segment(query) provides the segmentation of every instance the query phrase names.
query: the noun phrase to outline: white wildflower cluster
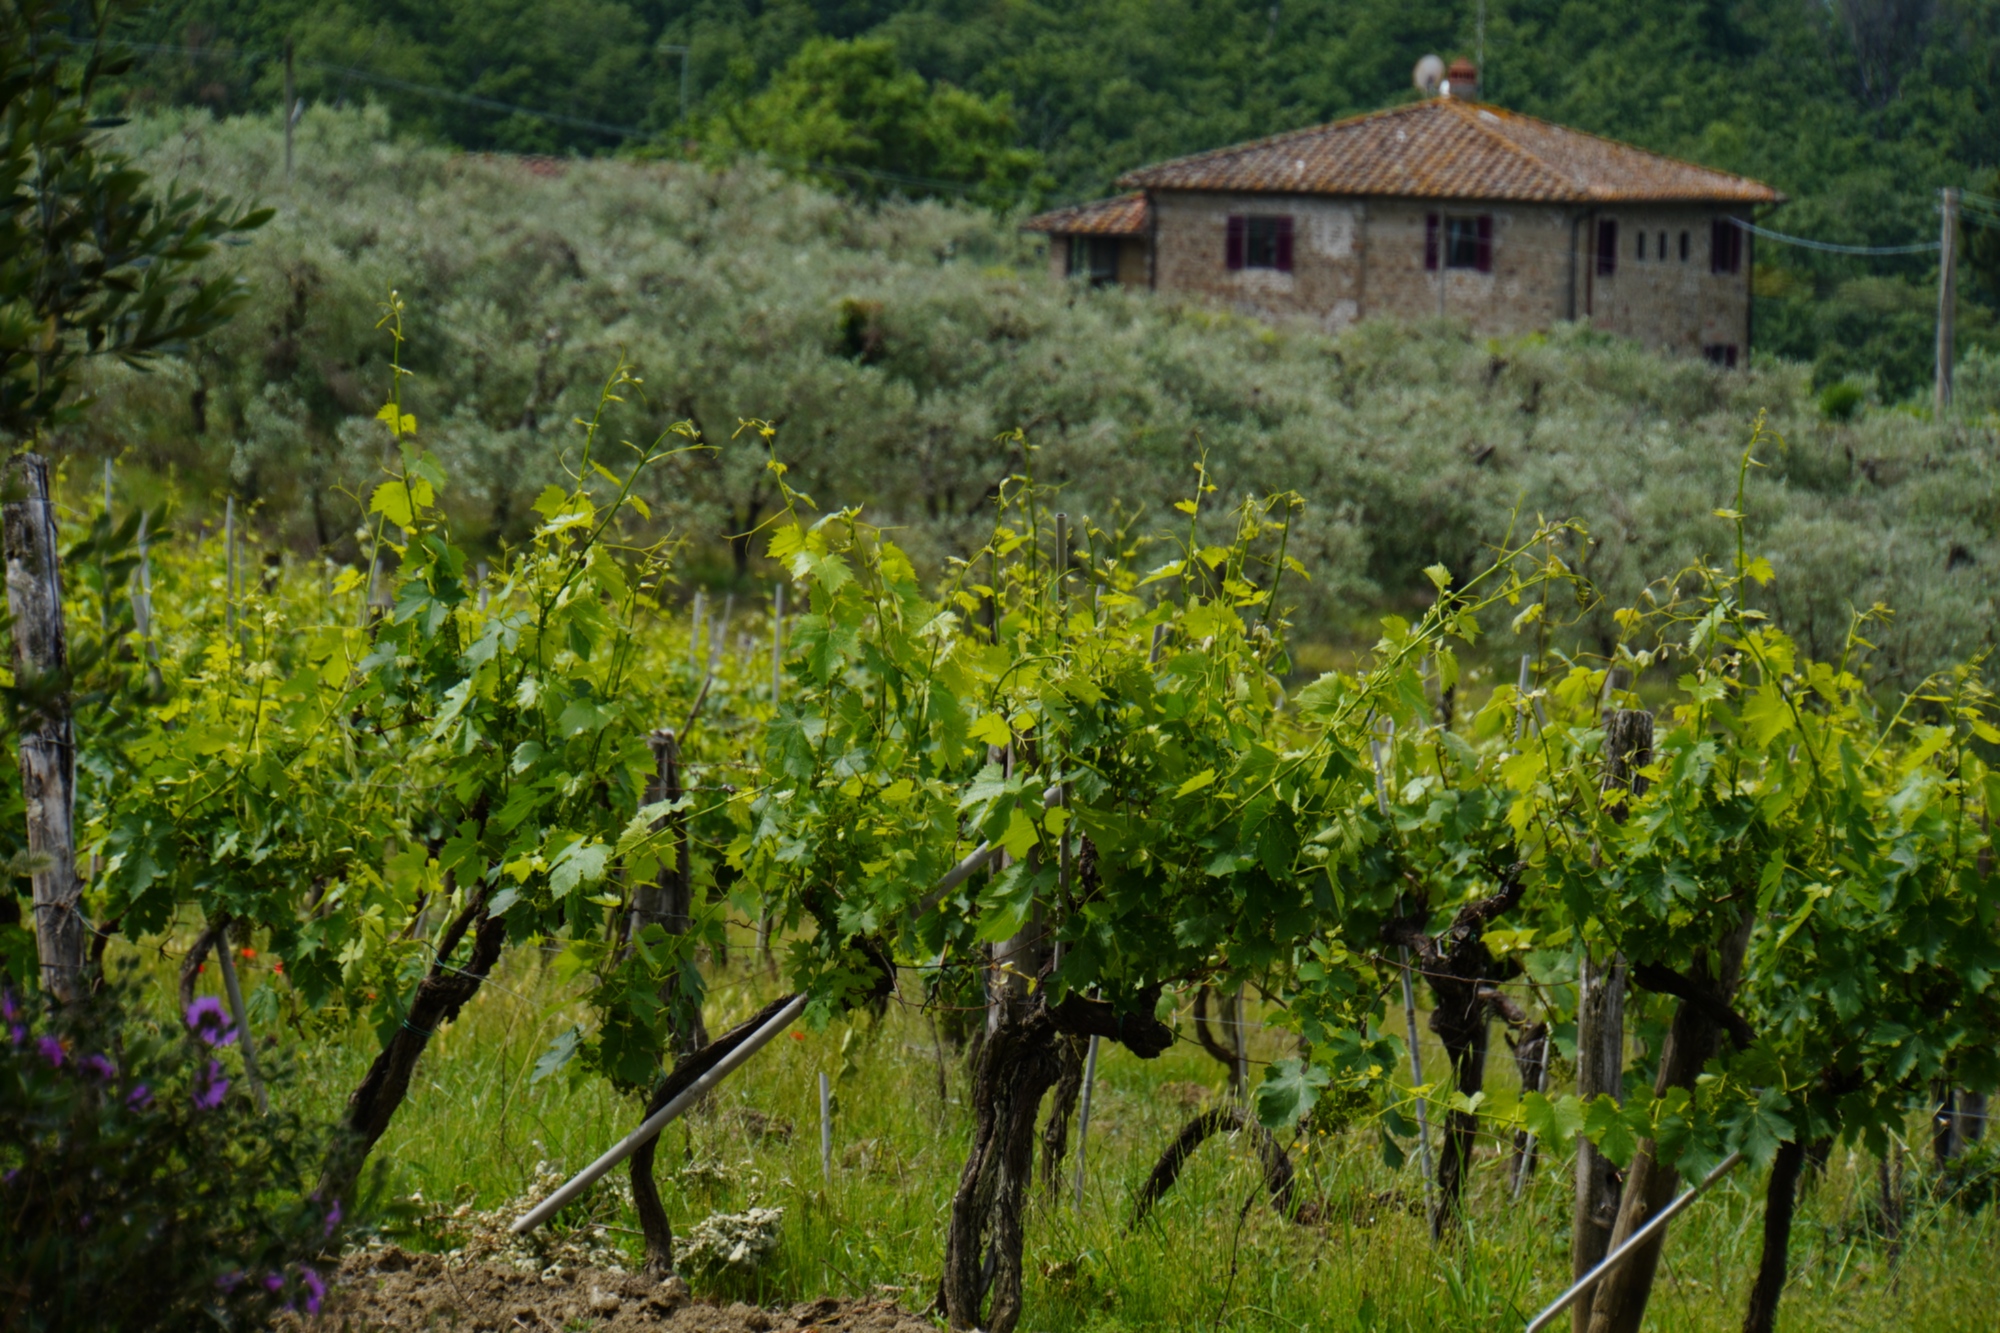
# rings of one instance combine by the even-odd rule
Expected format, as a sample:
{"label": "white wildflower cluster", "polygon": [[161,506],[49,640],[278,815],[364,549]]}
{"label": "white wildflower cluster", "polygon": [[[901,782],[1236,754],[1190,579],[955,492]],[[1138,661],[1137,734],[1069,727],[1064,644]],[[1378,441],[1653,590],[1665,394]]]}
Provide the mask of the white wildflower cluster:
{"label": "white wildflower cluster", "polygon": [[584,1197],[588,1219],[558,1231],[544,1226],[522,1236],[510,1232],[511,1225],[565,1182],[568,1176],[559,1163],[545,1159],[537,1161],[525,1190],[507,1202],[491,1210],[475,1210],[469,1201],[435,1218],[456,1242],[444,1258],[453,1269],[491,1262],[555,1281],[580,1268],[628,1272],[631,1261],[613,1239],[603,1219],[613,1218],[631,1205],[629,1181],[621,1177],[603,1181]]}
{"label": "white wildflower cluster", "polygon": [[739,1214],[712,1214],[692,1228],[678,1248],[677,1267],[686,1273],[701,1276],[715,1276],[725,1272],[750,1273],[778,1246],[784,1209],[755,1207]]}

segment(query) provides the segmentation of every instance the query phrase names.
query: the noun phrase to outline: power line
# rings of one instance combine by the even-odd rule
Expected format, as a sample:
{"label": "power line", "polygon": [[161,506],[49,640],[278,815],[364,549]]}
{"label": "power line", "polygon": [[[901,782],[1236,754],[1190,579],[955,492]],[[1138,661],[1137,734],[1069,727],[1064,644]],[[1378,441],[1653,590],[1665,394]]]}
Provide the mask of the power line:
{"label": "power line", "polygon": [[1893,256],[1935,252],[1941,249],[1941,241],[1920,242],[1896,246],[1859,246],[1834,243],[1790,235],[1761,227],[1741,218],[1731,217],[1730,221],[1740,228],[1761,238],[1823,252],[1862,256]]}
{"label": "power line", "polygon": [[[297,59],[299,65],[419,95],[446,100],[627,138],[650,139],[651,133],[643,129],[527,107],[435,85],[421,84],[359,68],[308,59]],[[127,42],[131,49],[148,53],[222,58],[224,54],[212,49],[150,43]],[[270,59],[270,53],[245,48],[228,54],[243,60]]]}

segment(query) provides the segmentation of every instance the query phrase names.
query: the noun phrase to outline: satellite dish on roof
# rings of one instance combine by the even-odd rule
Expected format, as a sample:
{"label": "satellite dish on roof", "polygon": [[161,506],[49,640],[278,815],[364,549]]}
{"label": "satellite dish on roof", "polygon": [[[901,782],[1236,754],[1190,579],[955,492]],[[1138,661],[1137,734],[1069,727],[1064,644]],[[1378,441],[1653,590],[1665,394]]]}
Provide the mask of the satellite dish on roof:
{"label": "satellite dish on roof", "polygon": [[1413,71],[1413,83],[1416,89],[1428,97],[1437,95],[1446,71],[1446,65],[1442,58],[1435,54],[1426,54],[1417,61]]}

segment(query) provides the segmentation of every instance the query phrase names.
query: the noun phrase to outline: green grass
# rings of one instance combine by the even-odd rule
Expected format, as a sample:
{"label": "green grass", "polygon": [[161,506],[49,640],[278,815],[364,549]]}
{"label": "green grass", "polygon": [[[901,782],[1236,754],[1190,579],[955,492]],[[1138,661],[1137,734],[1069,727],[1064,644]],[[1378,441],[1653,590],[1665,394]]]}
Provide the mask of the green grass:
{"label": "green grass", "polygon": [[[1389,1171],[1368,1129],[1328,1135],[1296,1155],[1305,1188],[1328,1205],[1329,1223],[1308,1229],[1278,1220],[1263,1202],[1241,1211],[1259,1179],[1249,1145],[1212,1139],[1146,1225],[1127,1232],[1131,1200],[1160,1150],[1188,1116],[1185,1083],[1221,1089],[1223,1069],[1186,1041],[1155,1062],[1106,1047],[1098,1072],[1084,1207],[1038,1198],[1029,1224],[1027,1330],[1517,1330],[1567,1283],[1568,1160],[1548,1161],[1518,1204],[1508,1197],[1505,1159],[1483,1155],[1475,1167],[1465,1241],[1434,1250],[1411,1203],[1422,1195],[1415,1167]],[[946,1050],[951,1102],[940,1104],[931,1028],[921,1013],[893,1002],[885,1019],[782,1038],[726,1082],[709,1110],[669,1128],[659,1163],[663,1194],[678,1234],[709,1213],[759,1205],[785,1208],[784,1244],[753,1284],[709,1294],[770,1304],[821,1296],[893,1296],[920,1310],[934,1292],[947,1209],[966,1148],[965,1068]],[[542,1157],[576,1169],[633,1126],[637,1108],[597,1080],[532,1079],[533,1062],[581,1011],[534,952],[516,951],[460,1019],[432,1043],[401,1113],[376,1152],[398,1194],[491,1207],[519,1193]],[[2000,1268],[2000,1218],[1930,1203],[1914,1178],[1900,1258],[1867,1225],[1877,1168],[1874,1159],[1838,1148],[1827,1176],[1802,1199],[1781,1326],[1792,1329],[1988,1331],[1994,1271]],[[1740,1173],[1675,1223],[1647,1326],[1662,1333],[1736,1329],[1759,1247],[1762,1181]],[[292,1092],[331,1114],[365,1068],[374,1047],[362,1034],[306,1051]],[[776,983],[743,963],[714,979],[708,1021],[715,1030],[748,1014]],[[817,1074],[837,1075],[833,1179],[823,1182],[819,1165]],[[753,1142],[733,1110],[747,1106],[793,1122],[790,1142]],[[1514,1071],[1497,1039],[1489,1079],[1494,1096],[1505,1096]],[[685,1188],[676,1174],[691,1160],[717,1165]],[[1275,1054],[1277,1033],[1254,1044],[1255,1055]],[[637,1257],[637,1236],[614,1232]]]}

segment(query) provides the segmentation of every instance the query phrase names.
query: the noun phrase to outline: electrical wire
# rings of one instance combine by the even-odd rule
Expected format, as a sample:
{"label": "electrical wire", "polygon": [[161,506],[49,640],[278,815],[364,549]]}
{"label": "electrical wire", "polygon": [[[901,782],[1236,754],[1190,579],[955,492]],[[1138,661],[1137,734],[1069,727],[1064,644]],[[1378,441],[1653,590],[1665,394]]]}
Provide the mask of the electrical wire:
{"label": "electrical wire", "polygon": [[1941,241],[1928,241],[1896,246],[1861,246],[1841,244],[1790,235],[1761,227],[1742,218],[1732,217],[1728,219],[1741,229],[1761,238],[1827,253],[1862,256],[1895,256],[1934,252],[1941,249]]}

